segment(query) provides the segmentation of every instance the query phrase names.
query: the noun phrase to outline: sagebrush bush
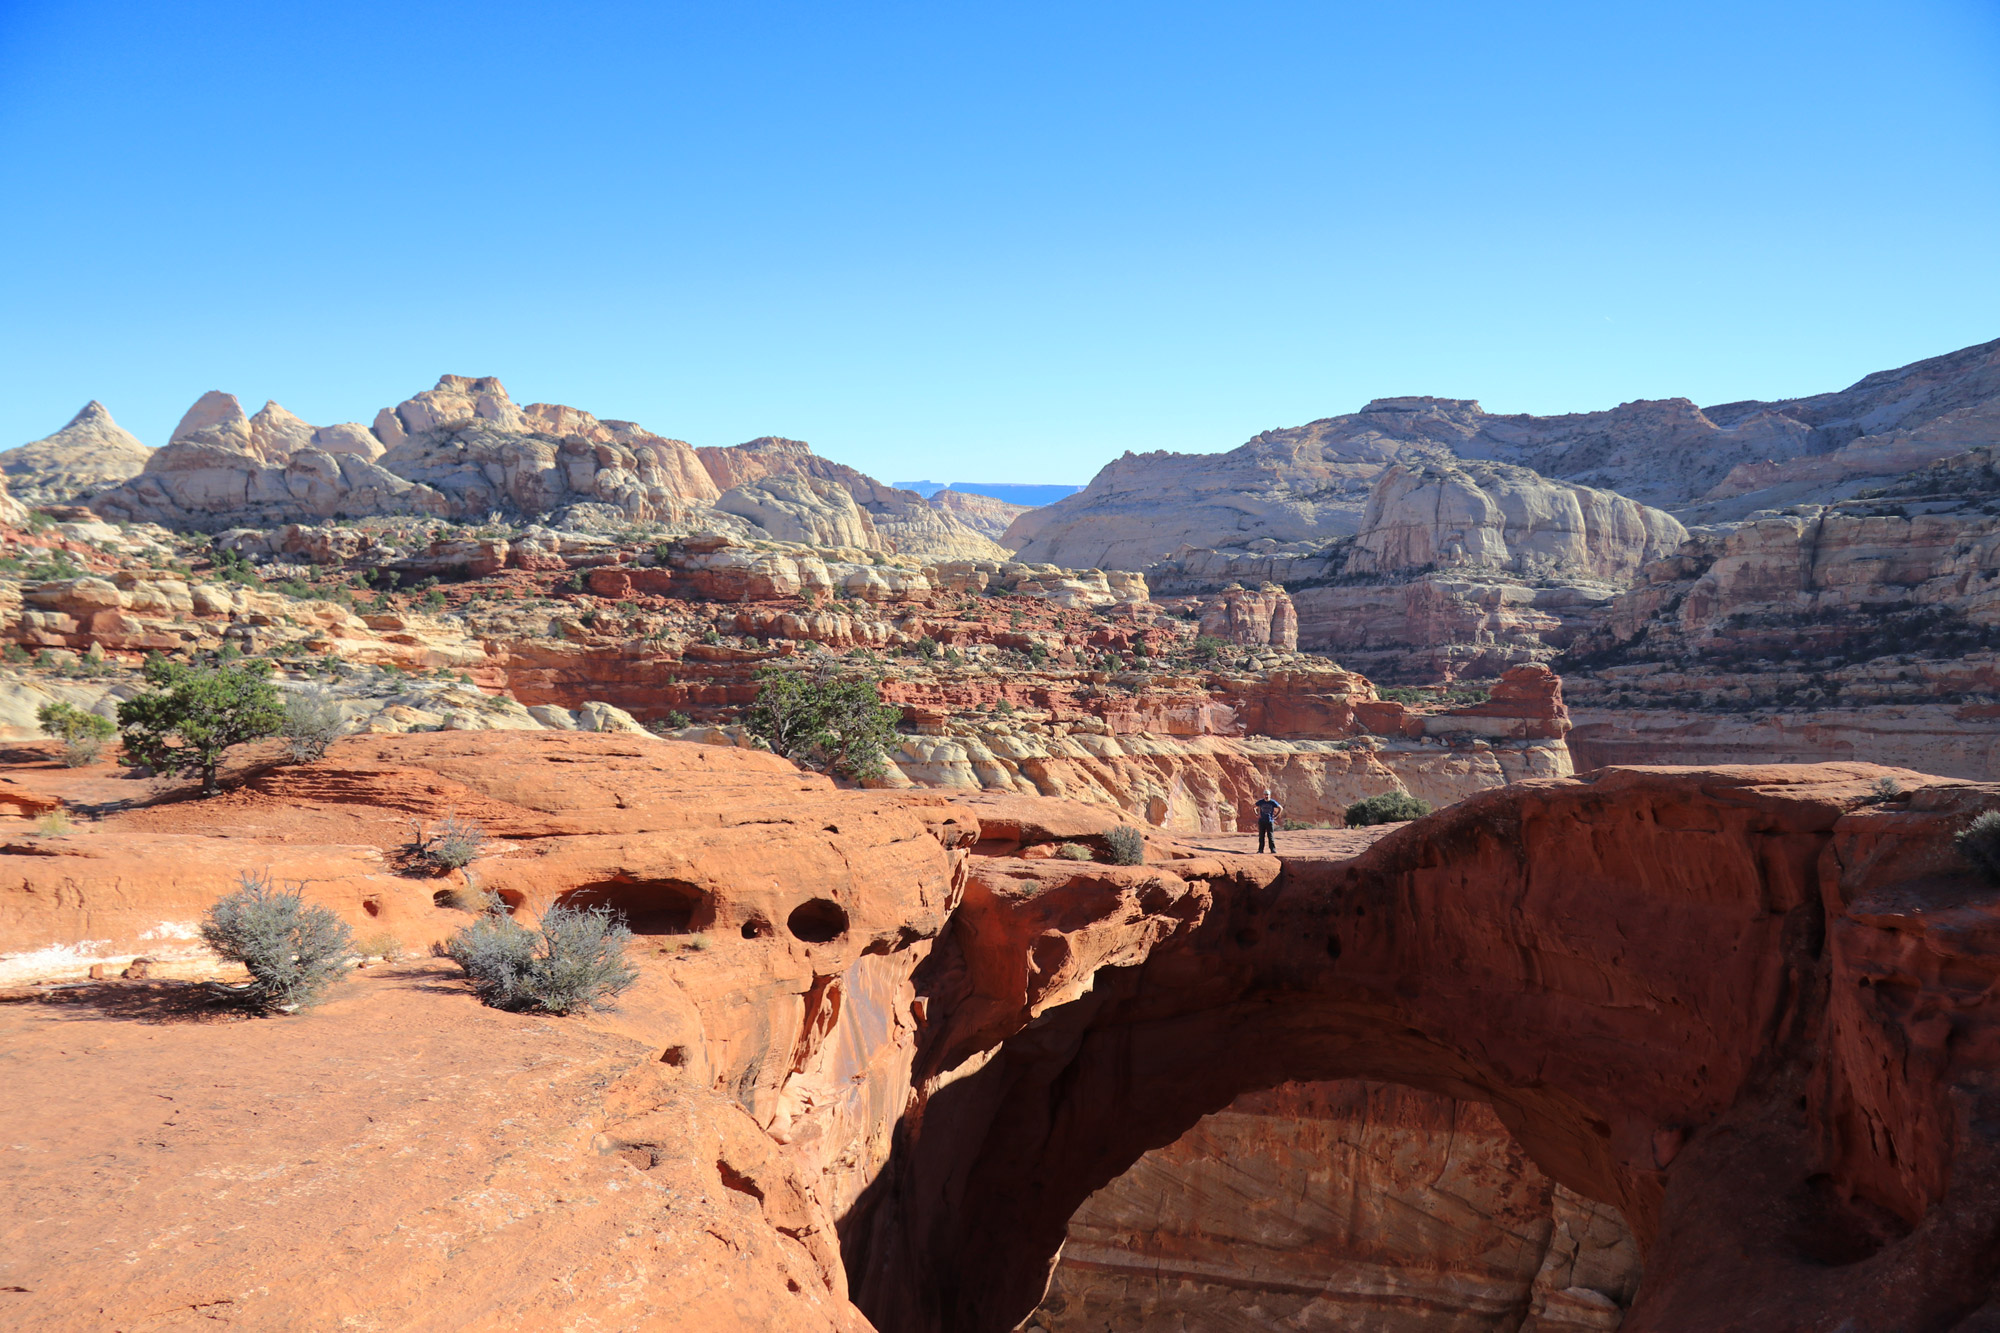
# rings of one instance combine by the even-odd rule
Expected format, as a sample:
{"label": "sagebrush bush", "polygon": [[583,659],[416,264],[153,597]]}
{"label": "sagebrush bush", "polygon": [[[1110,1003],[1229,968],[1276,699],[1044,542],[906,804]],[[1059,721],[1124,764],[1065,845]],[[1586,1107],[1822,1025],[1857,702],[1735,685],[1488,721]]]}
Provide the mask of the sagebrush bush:
{"label": "sagebrush bush", "polygon": [[466,867],[478,856],[486,839],[482,826],[476,821],[452,815],[426,832],[421,827],[411,849],[417,857],[434,871],[441,873]]}
{"label": "sagebrush bush", "polygon": [[297,763],[312,763],[323,757],[333,742],[345,734],[347,724],[334,694],[322,684],[288,694],[285,701],[281,731],[286,740],[290,758]]}
{"label": "sagebrush bush", "polygon": [[239,890],[211,906],[204,918],[200,932],[204,942],[220,956],[241,963],[251,973],[251,982],[238,986],[215,986],[222,994],[263,1011],[291,1011],[317,1003],[344,972],[353,947],[351,929],[328,908],[304,902],[299,884],[287,889],[275,888],[268,875],[243,874]]}
{"label": "sagebrush bush", "polygon": [[1988,811],[1979,815],[1964,829],[1954,839],[1956,851],[1990,883],[2000,884],[2000,811]]}
{"label": "sagebrush bush", "polygon": [[606,1008],[639,977],[625,956],[633,934],[605,908],[577,909],[557,906],[544,913],[538,930],[528,930],[510,918],[496,897],[489,897],[487,909],[476,921],[456,932],[445,947],[445,954],[462,967],[483,1003],[507,1010],[535,1010],[560,1016],[589,1008]]}
{"label": "sagebrush bush", "polygon": [[1088,846],[1078,843],[1070,842],[1062,844],[1054,854],[1061,859],[1080,861],[1095,860],[1094,855]]}
{"label": "sagebrush bush", "polygon": [[1431,813],[1433,808],[1429,802],[1400,791],[1378,794],[1354,803],[1345,811],[1345,821],[1348,826],[1365,826],[1412,820]]}
{"label": "sagebrush bush", "polygon": [[1112,864],[1128,866],[1143,864],[1145,843],[1143,833],[1137,828],[1121,825],[1108,830],[1104,836]]}

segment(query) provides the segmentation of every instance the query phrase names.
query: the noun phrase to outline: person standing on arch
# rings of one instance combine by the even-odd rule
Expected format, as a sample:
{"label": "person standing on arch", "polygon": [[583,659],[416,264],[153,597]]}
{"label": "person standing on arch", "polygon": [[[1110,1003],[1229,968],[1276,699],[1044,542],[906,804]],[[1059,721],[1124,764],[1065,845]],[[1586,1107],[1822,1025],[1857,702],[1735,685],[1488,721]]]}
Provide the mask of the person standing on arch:
{"label": "person standing on arch", "polygon": [[1261,853],[1268,851],[1275,854],[1275,830],[1277,818],[1283,808],[1281,804],[1273,799],[1270,789],[1265,789],[1262,798],[1255,803],[1257,817],[1258,839],[1257,851]]}

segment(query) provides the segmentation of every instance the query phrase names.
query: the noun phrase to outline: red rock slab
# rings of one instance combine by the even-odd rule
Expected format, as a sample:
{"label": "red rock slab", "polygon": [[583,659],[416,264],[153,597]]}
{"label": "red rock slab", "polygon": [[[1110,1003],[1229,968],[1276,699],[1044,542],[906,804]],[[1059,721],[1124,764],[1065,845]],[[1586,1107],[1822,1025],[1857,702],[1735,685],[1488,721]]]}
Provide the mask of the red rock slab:
{"label": "red rock slab", "polygon": [[88,987],[70,1001],[0,1007],[8,1091],[0,1192],[0,1320],[19,1333],[216,1328],[475,1330],[574,1327],[862,1333],[829,1246],[789,1237],[803,1227],[798,1187],[772,1159],[772,1144],[740,1109],[686,1080],[634,1042],[575,1023],[484,1010],[436,964],[363,973],[318,1011],[288,1019],[185,1019],[165,986]]}

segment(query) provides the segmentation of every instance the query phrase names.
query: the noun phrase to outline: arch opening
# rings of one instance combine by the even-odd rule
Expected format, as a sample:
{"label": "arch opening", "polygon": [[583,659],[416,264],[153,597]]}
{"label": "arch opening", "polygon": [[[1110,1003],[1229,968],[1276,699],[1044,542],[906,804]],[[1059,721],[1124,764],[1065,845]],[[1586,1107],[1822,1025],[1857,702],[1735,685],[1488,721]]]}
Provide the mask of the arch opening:
{"label": "arch opening", "polygon": [[[1248,1321],[1306,1327],[1450,1327],[1471,1333],[1557,1325],[1580,1306],[1602,1327],[1629,1305],[1642,1274],[1636,1240],[1616,1209],[1572,1193],[1539,1170],[1490,1107],[1391,1083],[1340,1080],[1286,1085],[1238,1097],[1089,1196],[1071,1218],[1047,1291],[1021,1327],[1025,1333],[1100,1333],[1104,1329],[1238,1327]],[[1382,1292],[1397,1292],[1394,1311],[1383,1310]]]}

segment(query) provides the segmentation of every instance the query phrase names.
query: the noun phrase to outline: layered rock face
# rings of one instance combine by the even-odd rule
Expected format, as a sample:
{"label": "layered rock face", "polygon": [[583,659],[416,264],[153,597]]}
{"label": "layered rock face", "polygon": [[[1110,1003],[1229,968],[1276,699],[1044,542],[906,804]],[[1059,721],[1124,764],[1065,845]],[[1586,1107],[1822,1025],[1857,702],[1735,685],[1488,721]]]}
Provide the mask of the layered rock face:
{"label": "layered rock face", "polygon": [[[1371,489],[1387,468],[1485,461],[1528,467],[1546,479],[1605,490],[1703,522],[1722,521],[1774,503],[1832,499],[1848,487],[1992,440],[2000,426],[2000,340],[1869,376],[1846,390],[1799,399],[1699,407],[1685,399],[1632,402],[1607,411],[1544,417],[1488,414],[1472,400],[1423,397],[1377,399],[1356,413],[1262,434],[1235,450],[1213,455],[1127,454],[1105,467],[1084,491],[1021,517],[1009,536],[1023,558],[1146,570],[1181,547],[1227,549],[1266,539],[1280,544],[1350,535],[1360,530]],[[1697,503],[1709,494],[1736,507],[1728,513]]]}
{"label": "layered rock face", "polygon": [[1996,568],[2000,568],[2000,484],[1990,447],[1965,453],[1911,476],[1873,497],[1759,516],[1733,529],[1705,533],[1644,571],[1638,584],[1613,604],[1600,631],[1564,662],[1587,762],[1715,762],[1757,756],[1795,761],[1840,758],[1919,764],[1939,773],[1980,778],[1999,776],[1991,699],[2000,688],[2000,612],[1996,612]]}
{"label": "layered rock face", "polygon": [[1013,549],[994,543],[993,518],[977,525],[961,521],[957,505],[924,499],[919,493],[885,485],[853,469],[818,456],[802,441],[765,437],[735,447],[699,449],[700,459],[722,489],[751,488],[774,478],[798,478],[810,482],[829,483],[848,492],[895,551],[918,555],[954,555],[970,558],[1007,559]]}
{"label": "layered rock face", "polygon": [[685,442],[559,404],[516,405],[498,379],[444,376],[437,386],[378,414],[372,428],[353,423],[314,428],[273,402],[249,417],[232,395],[210,392],[189,409],[166,448],[146,454],[140,474],[93,497],[93,506],[107,518],[208,531],[389,516],[467,519],[557,517],[570,525],[605,527],[642,524],[683,532],[709,528],[744,537],[949,557],[1005,559],[1009,551],[943,507],[816,456],[801,442],[767,439],[730,449],[696,450]]}
{"label": "layered rock face", "polygon": [[1353,1329],[1414,1333],[1437,1329],[1554,1331],[1617,1328],[1642,1275],[1636,1242],[1615,1211],[1558,1187],[1534,1165],[1490,1108],[1397,1086],[1354,1081],[1284,1086],[1240,1097],[1093,1194],[1072,1217],[1048,1294],[1022,1327],[1032,1333],[1096,1333],[1103,1328]]}
{"label": "layered rock face", "polygon": [[[35,738],[37,709],[55,698],[107,714],[138,686],[132,666],[147,653],[262,653],[283,663],[286,686],[303,686],[331,662],[349,720],[374,730],[566,728],[611,715],[717,744],[754,745],[741,723],[765,668],[807,668],[823,654],[846,654],[906,716],[880,782],[1072,797],[1177,831],[1233,832],[1266,790],[1278,793],[1292,822],[1339,825],[1355,800],[1403,790],[1439,806],[1511,780],[1568,774],[1567,716],[1555,677],[1537,667],[1507,675],[1480,707],[1385,702],[1365,677],[1291,650],[1290,601],[1280,589],[1239,590],[1174,610],[1152,603],[1141,576],[995,561],[883,558],[859,549],[738,543],[714,534],[655,545],[535,528],[505,536],[431,536],[432,529],[313,527],[230,531],[215,539],[222,552],[274,571],[265,582],[213,560],[202,574],[178,565],[173,535],[139,526],[126,533],[102,524],[64,524],[8,548],[32,576],[0,580],[0,632],[18,666],[0,668],[0,733]],[[419,591],[357,597],[356,585]]]}
{"label": "layered rock face", "polygon": [[139,474],[153,451],[117,425],[104,405],[92,400],[58,432],[39,440],[0,453],[0,469],[14,493],[29,504],[66,504],[86,500]]}
{"label": "layered rock face", "polygon": [[1385,681],[1422,682],[1494,676],[1514,664],[1546,662],[1597,627],[1612,598],[1646,563],[1673,553],[1688,534],[1671,516],[1608,492],[1549,481],[1521,468],[1489,463],[1393,463],[1376,479],[1356,535],[1321,545],[1256,543],[1242,551],[1182,550],[1149,572],[1152,585],[1173,593],[1211,587],[1219,580],[1244,577],[1290,586],[1300,645],[1338,657]]}

